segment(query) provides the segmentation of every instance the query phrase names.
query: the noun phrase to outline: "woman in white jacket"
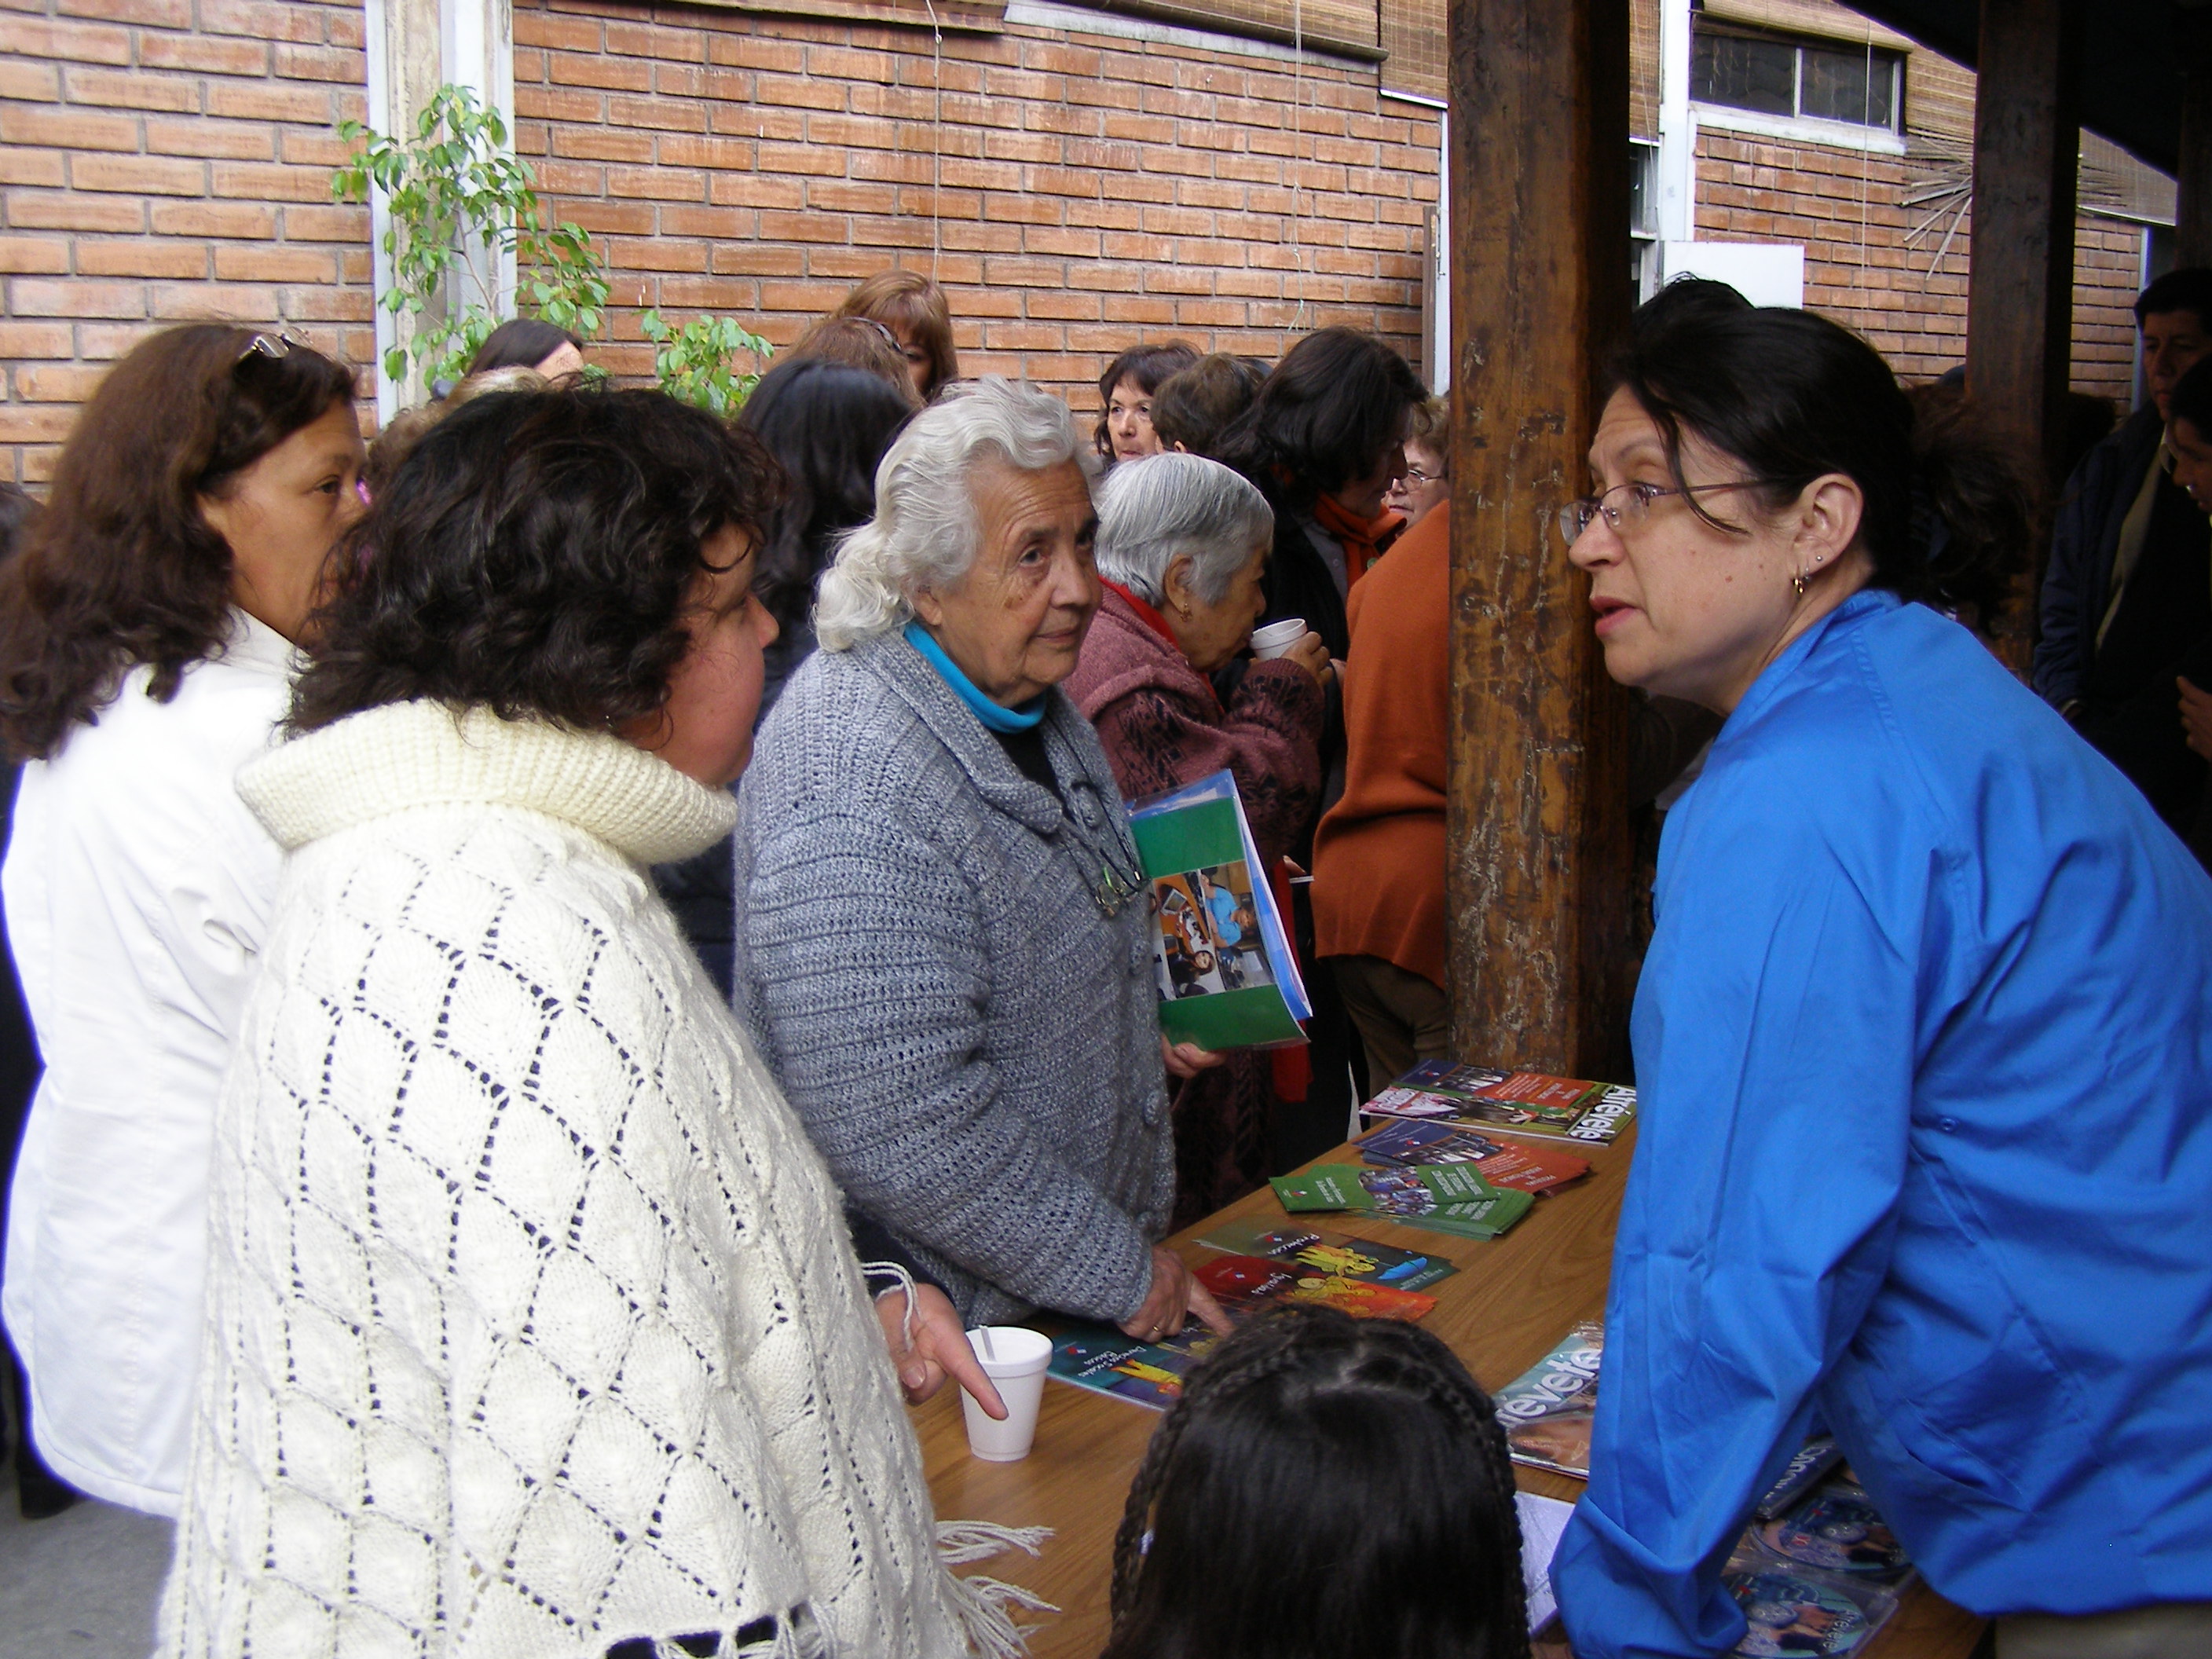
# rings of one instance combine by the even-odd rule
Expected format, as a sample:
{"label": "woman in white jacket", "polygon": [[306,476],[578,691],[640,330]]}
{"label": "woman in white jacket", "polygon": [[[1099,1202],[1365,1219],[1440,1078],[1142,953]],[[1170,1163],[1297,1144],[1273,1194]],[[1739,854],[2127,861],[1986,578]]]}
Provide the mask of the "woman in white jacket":
{"label": "woman in white jacket", "polygon": [[1,1310],[28,1374],[35,1439],[55,1473],[81,1491],[156,1514],[173,1514],[184,1474],[192,1378],[199,1352],[208,1161],[215,1103],[276,887],[281,853],[235,795],[238,767],[267,748],[287,702],[291,652],[334,542],[359,516],[362,449],[349,369],[282,336],[208,323],[168,330],[143,343],[112,370],[84,409],[59,459],[46,506],[0,577],[0,736],[24,768],[3,878],[9,936],[46,1068],[28,1118],[13,1184]]}
{"label": "woman in white jacket", "polygon": [[1003,1587],[957,1580],[944,1569],[916,1446],[827,1171],[646,879],[646,866],[690,855],[729,831],[775,624],[750,590],[775,468],[751,438],[656,393],[562,391],[489,396],[434,430],[376,502],[295,695],[293,739],[245,769],[240,793],[289,855],[217,1125],[206,1344],[190,1473],[162,1623],[162,1655],[574,1656],[768,1652],[896,1659],[1014,1648]]}

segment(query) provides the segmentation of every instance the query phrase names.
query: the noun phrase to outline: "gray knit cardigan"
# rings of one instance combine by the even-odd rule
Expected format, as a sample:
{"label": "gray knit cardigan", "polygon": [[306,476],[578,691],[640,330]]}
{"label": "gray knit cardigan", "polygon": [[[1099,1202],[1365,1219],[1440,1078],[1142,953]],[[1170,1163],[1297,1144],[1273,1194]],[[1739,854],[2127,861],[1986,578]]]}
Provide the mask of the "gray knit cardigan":
{"label": "gray knit cardigan", "polygon": [[1173,1163],[1143,896],[1107,918],[1094,898],[1105,851],[1128,873],[1136,860],[1112,774],[1091,726],[1056,689],[1042,728],[1060,798],[1023,777],[999,743],[903,637],[894,631],[839,653],[818,652],[796,673],[764,726],[742,787],[735,847],[738,925],[734,1000],[785,1092],[849,1197],[891,1230],[944,1284],[969,1325],[1020,1318],[1036,1305],[1116,1322],[1134,1314],[1150,1284],[1149,1243],[1164,1233],[1172,1202]]}

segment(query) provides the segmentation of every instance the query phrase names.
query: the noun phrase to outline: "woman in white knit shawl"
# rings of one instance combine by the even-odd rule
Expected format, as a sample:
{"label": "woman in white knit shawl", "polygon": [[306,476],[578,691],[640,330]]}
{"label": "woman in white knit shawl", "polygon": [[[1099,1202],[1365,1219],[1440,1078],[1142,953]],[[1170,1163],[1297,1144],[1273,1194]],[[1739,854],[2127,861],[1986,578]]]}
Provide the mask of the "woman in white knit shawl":
{"label": "woman in white knit shawl", "polygon": [[[669,1659],[680,1653],[935,1656],[1017,1649],[1004,1586],[951,1577],[942,1561],[991,1553],[971,1532],[941,1548],[896,1376],[823,1166],[648,885],[641,866],[690,854],[728,832],[775,624],[750,595],[757,529],[773,504],[775,465],[747,437],[653,392],[546,392],[487,397],[435,429],[374,506],[295,698],[293,741],[245,769],[240,791],[289,855],[216,1128],[205,1346],[187,1485],[161,1624],[162,1654]],[[974,1364],[943,1296],[923,1290],[905,1370],[928,1388]]]}

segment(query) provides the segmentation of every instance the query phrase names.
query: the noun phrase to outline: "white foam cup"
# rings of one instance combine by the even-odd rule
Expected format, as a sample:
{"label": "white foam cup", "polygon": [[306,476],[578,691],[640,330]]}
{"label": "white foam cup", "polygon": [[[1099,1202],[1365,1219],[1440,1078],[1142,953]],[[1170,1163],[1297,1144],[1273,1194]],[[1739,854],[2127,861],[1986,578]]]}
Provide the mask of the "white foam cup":
{"label": "white foam cup", "polygon": [[991,1419],[972,1395],[962,1389],[962,1403],[972,1454],[985,1461],[1010,1462],[1024,1458],[1032,1448],[1042,1394],[1052,1352],[1051,1340],[1025,1328],[994,1326],[966,1333],[981,1366],[996,1387],[1009,1413],[1004,1421]]}
{"label": "white foam cup", "polygon": [[1271,660],[1285,655],[1308,631],[1307,623],[1303,617],[1283,619],[1255,630],[1250,637],[1255,660]]}

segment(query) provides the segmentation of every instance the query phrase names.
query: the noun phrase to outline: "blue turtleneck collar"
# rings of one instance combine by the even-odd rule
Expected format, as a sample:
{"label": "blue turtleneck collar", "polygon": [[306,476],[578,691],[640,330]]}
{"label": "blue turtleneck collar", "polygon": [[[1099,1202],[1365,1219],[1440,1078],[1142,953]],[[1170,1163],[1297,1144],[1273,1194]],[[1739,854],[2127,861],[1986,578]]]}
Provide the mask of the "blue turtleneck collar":
{"label": "blue turtleneck collar", "polygon": [[971,709],[988,729],[998,732],[1013,732],[1033,729],[1042,721],[1046,708],[1046,694],[1041,694],[1019,708],[1010,708],[992,701],[980,690],[918,621],[908,621],[903,630],[904,635],[966,706]]}

